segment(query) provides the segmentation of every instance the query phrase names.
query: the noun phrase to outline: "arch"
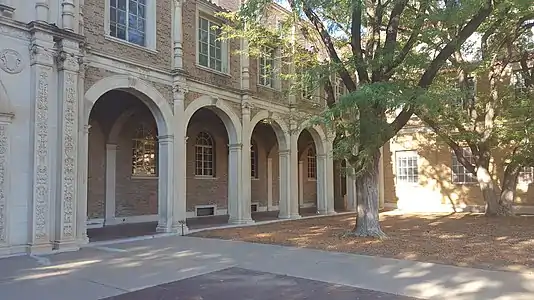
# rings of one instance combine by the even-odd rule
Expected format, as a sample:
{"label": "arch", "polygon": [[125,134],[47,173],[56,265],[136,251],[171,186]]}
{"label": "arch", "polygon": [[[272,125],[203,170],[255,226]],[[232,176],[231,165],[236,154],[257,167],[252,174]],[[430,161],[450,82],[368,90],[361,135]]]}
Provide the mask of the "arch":
{"label": "arch", "polygon": [[104,78],[95,83],[85,94],[84,98],[85,120],[85,124],[88,124],[89,117],[93,106],[105,93],[114,90],[119,90],[127,92],[137,97],[146,104],[156,120],[158,128],[158,134],[162,136],[172,135],[173,113],[169,104],[165,98],[150,84],[143,80],[127,75],[116,75]]}
{"label": "arch", "polygon": [[107,141],[108,144],[117,144],[119,135],[122,130],[123,127],[128,121],[135,113],[138,110],[135,108],[130,108],[119,115],[119,116],[113,124],[108,136]]}
{"label": "arch", "polygon": [[316,154],[318,155],[322,155],[326,154],[325,143],[327,142],[327,138],[326,135],[321,127],[317,125],[311,126],[310,127],[309,121],[305,121],[299,127],[297,137],[298,135],[299,137],[303,130],[307,130],[309,132],[313,139],[316,149]]}
{"label": "arch", "polygon": [[183,130],[186,131],[190,121],[194,113],[200,109],[205,107],[213,109],[213,112],[215,112],[223,122],[227,131],[229,138],[229,144],[237,144],[241,143],[241,123],[240,119],[234,111],[221,100],[217,98],[209,96],[201,96],[189,104],[185,110],[184,117],[185,115],[185,125]]}
{"label": "arch", "polygon": [[289,149],[288,141],[289,139],[288,135],[289,129],[280,117],[276,114],[270,112],[266,110],[262,110],[253,117],[250,122],[250,131],[247,135],[251,140],[253,131],[256,125],[261,121],[265,119],[270,119],[274,121],[271,125],[274,131],[279,145],[279,149],[284,150]]}

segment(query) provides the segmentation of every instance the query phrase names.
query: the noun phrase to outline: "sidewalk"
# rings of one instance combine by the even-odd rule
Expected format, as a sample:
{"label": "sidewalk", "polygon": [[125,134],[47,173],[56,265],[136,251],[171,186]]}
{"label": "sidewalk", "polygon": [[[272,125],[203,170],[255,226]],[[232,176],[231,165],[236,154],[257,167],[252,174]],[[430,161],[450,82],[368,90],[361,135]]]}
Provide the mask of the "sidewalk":
{"label": "sidewalk", "polygon": [[17,257],[0,260],[0,300],[23,299],[56,300],[64,299],[87,300],[103,298],[233,267],[321,281],[377,291],[426,299],[489,300],[519,300],[534,299],[534,275],[463,268],[441,265],[304,249],[187,237],[166,237],[154,239],[97,247],[87,247],[76,253],[65,253],[39,258]]}

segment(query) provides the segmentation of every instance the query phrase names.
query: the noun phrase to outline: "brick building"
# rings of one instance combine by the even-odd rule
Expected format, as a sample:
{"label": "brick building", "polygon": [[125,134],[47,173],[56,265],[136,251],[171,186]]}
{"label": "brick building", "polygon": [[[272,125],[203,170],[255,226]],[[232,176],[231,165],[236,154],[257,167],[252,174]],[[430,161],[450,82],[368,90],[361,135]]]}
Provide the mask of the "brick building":
{"label": "brick building", "polygon": [[[219,42],[213,26],[221,22],[214,14],[222,9],[233,10],[237,8],[237,1],[222,1],[217,4],[203,0],[65,0],[61,1],[39,0],[24,1],[0,0],[0,256],[22,253],[45,253],[54,250],[75,250],[88,241],[87,228],[126,223],[157,221],[158,232],[177,232],[181,221],[198,216],[229,215],[229,222],[235,224],[251,223],[251,211],[278,211],[279,218],[298,218],[300,208],[314,207],[318,214],[331,214],[336,209],[355,209],[354,201],[344,201],[345,181],[331,155],[333,135],[322,128],[308,126],[305,120],[290,118],[295,103],[307,103],[318,110],[325,103],[283,94],[289,83],[271,73],[277,63],[274,57],[258,59],[236,54],[235,50],[246,47],[246,41]],[[284,13],[281,7],[273,6],[275,10]]]}

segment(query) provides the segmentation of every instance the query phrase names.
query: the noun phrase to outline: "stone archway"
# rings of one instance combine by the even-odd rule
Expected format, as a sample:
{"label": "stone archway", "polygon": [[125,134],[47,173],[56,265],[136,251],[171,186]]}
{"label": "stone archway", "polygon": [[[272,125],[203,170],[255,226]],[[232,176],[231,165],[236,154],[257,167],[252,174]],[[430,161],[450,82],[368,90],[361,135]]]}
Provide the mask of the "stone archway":
{"label": "stone archway", "polygon": [[158,220],[157,232],[171,232],[173,227],[172,220],[172,213],[174,197],[174,177],[173,158],[174,136],[173,115],[171,107],[165,98],[148,82],[126,75],[118,75],[104,78],[95,83],[85,94],[84,99],[83,122],[85,129],[82,135],[80,148],[84,153],[79,154],[86,159],[80,159],[79,174],[80,187],[78,195],[79,202],[77,207],[78,227],[78,236],[87,242],[87,229],[86,225],[87,213],[87,191],[88,145],[89,119],[92,109],[97,101],[105,94],[112,91],[121,91],[133,95],[148,107],[156,123],[158,135],[158,145],[159,153],[157,186]]}
{"label": "stone archway", "polygon": [[216,115],[223,122],[228,138],[228,168],[227,183],[228,187],[227,196],[227,210],[229,217],[229,223],[238,224],[251,222],[250,217],[246,218],[242,198],[242,170],[241,166],[242,154],[242,130],[241,121],[237,114],[226,104],[224,100],[209,96],[201,96],[190,103],[186,108],[184,114],[184,136],[187,136],[187,131],[194,114],[203,109],[207,109]]}

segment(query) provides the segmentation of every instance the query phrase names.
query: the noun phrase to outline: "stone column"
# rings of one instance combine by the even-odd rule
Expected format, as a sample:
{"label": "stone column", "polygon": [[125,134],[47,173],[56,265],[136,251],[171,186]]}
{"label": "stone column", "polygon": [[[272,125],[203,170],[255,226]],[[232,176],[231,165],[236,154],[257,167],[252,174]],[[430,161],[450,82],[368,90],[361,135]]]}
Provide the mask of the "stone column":
{"label": "stone column", "polygon": [[317,164],[317,169],[316,173],[317,177],[317,214],[323,215],[327,215],[327,198],[326,175],[326,154],[317,154],[316,158]]}
{"label": "stone column", "polygon": [[173,28],[173,39],[174,61],[174,68],[179,69],[183,69],[183,29],[182,31],[183,25],[182,10],[183,0],[174,0]]}
{"label": "stone column", "polygon": [[383,159],[384,154],[383,147],[381,147],[380,150],[379,171],[378,185],[379,195],[379,208],[384,208],[385,199],[384,172],[384,157]]}
{"label": "stone column", "polygon": [[174,131],[175,135],[174,156],[174,172],[175,176],[174,181],[173,219],[172,227],[174,232],[182,233],[182,228],[184,234],[188,234],[188,228],[185,223],[186,221],[186,208],[187,210],[186,193],[186,173],[187,165],[186,138],[187,124],[184,122],[185,118],[185,109],[184,101],[187,90],[185,79],[179,78],[175,85],[173,90],[174,110]]}
{"label": "stone column", "polygon": [[9,201],[10,171],[11,167],[10,160],[10,124],[11,124],[13,115],[10,113],[0,112],[0,255],[9,254],[2,251],[2,248],[9,245],[9,208],[10,204]]}
{"label": "stone column", "polygon": [[74,250],[78,248],[78,244],[76,238],[76,220],[77,204],[76,197],[77,193],[78,163],[78,112],[79,108],[78,79],[79,64],[78,59],[79,49],[78,42],[64,39],[60,42],[60,51],[58,57],[58,98],[59,120],[58,124],[60,128],[58,161],[58,165],[61,166],[57,181],[60,185],[57,196],[59,201],[56,201],[55,218],[55,236],[54,245],[56,249],[63,250]]}
{"label": "stone column", "polygon": [[272,162],[272,158],[268,158],[267,161],[267,210],[271,212],[273,205],[273,179]]}
{"label": "stone column", "polygon": [[64,30],[73,31],[74,31],[75,25],[75,12],[76,6],[75,8],[74,0],[63,0],[61,4],[62,27]]}
{"label": "stone column", "polygon": [[298,189],[298,137],[296,127],[292,126],[291,130],[290,139],[290,144],[289,161],[287,166],[289,175],[288,185],[289,195],[288,199],[289,203],[289,218],[295,219],[300,218],[299,212]]}
{"label": "stone column", "polygon": [[[247,217],[245,212],[246,210],[242,195],[243,187],[243,180],[242,171],[243,169],[241,165],[242,161],[242,144],[231,144],[229,147],[229,161],[228,180],[228,201],[229,223],[232,224],[244,224],[251,223],[250,215]],[[247,180],[250,180],[250,170],[246,174]],[[249,205],[249,211],[250,209],[250,203]]]}
{"label": "stone column", "polygon": [[116,211],[116,168],[117,146],[116,144],[106,144],[106,159],[105,182],[105,224],[109,223],[113,223],[115,217]]}
{"label": "stone column", "polygon": [[349,167],[348,168],[349,164],[347,160],[346,166],[347,165],[346,181],[347,197],[347,205],[346,209],[349,211],[356,211],[357,209],[356,189],[355,182],[355,178],[354,169]]}
{"label": "stone column", "polygon": [[[79,157],[78,162],[78,193],[77,216],[77,234],[76,234],[79,245],[87,244],[89,241],[87,234],[87,210],[88,168],[88,147],[89,125],[82,125],[79,129],[79,149],[78,153]],[[79,123],[83,124],[86,118],[84,109],[80,109],[81,120]],[[83,95],[80,101],[80,103],[83,103]]]}
{"label": "stone column", "polygon": [[250,112],[251,106],[248,101],[248,96],[244,96],[244,99],[242,103],[242,141],[241,166],[241,182],[242,186],[240,199],[242,208],[242,222],[250,223],[254,222],[251,217],[251,138],[252,130],[250,127]]}
{"label": "stone column", "polygon": [[290,196],[291,198],[290,188],[290,184],[289,180],[290,176],[289,166],[290,160],[290,149],[285,149],[283,150],[279,150],[279,213],[279,219],[288,219],[291,217]]}
{"label": "stone column", "polygon": [[49,1],[47,0],[37,0],[35,4],[35,9],[36,13],[35,20],[39,22],[48,22],[49,18]]}
{"label": "stone column", "polygon": [[172,211],[174,199],[174,189],[173,185],[174,181],[174,170],[173,157],[174,151],[173,147],[174,141],[174,137],[170,135],[158,136],[159,150],[158,177],[158,219],[157,232],[161,232],[168,233],[172,231],[173,220],[172,217],[173,216]]}
{"label": "stone column", "polygon": [[33,192],[31,206],[32,216],[31,214],[30,253],[39,253],[51,251],[52,247],[50,232],[50,211],[51,175],[50,171],[51,167],[51,163],[50,143],[49,138],[52,133],[50,127],[50,106],[52,101],[54,101],[52,91],[57,89],[51,85],[55,82],[53,66],[54,62],[52,49],[54,47],[53,36],[37,29],[33,34],[32,39],[32,44],[30,50],[31,59],[30,63],[31,69],[31,82],[30,84],[32,104],[32,118],[30,122],[32,126],[32,136],[31,136],[33,147],[32,163],[33,167],[32,173],[32,184]]}
{"label": "stone column", "polygon": [[326,213],[330,215],[335,213],[335,195],[334,174],[334,170],[333,147],[333,140],[328,140],[324,143],[326,151],[325,170],[325,188],[326,196],[325,194],[326,202]]}
{"label": "stone column", "polygon": [[304,203],[304,172],[303,161],[299,161],[298,165],[299,177],[298,192],[299,190],[299,204],[301,207]]}

